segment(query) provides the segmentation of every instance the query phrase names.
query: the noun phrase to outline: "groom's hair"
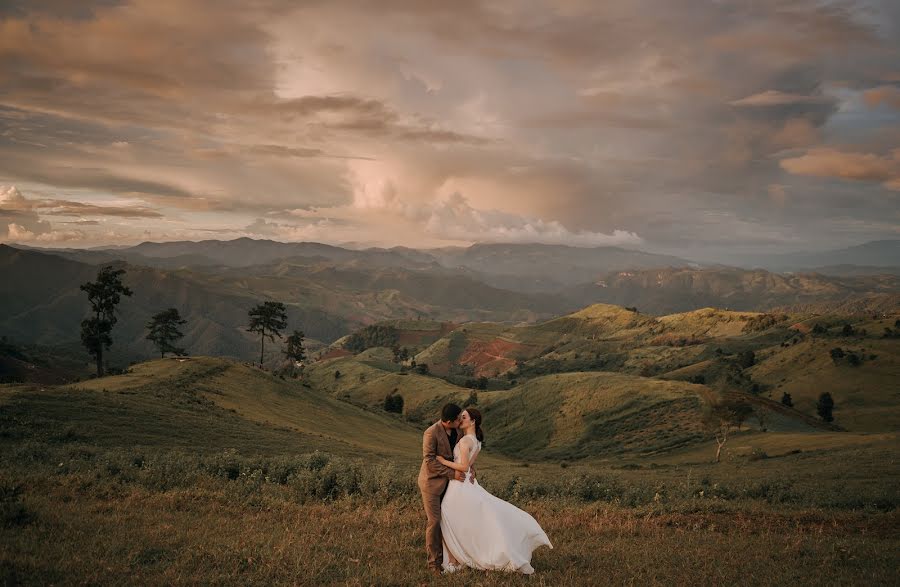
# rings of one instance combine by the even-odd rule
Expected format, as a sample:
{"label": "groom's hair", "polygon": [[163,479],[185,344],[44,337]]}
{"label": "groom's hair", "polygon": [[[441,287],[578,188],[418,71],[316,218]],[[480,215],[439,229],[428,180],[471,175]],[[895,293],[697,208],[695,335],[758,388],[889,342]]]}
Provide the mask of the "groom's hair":
{"label": "groom's hair", "polygon": [[451,403],[445,405],[442,409],[441,420],[445,422],[449,422],[457,419],[460,414],[461,414],[462,410],[458,405]]}

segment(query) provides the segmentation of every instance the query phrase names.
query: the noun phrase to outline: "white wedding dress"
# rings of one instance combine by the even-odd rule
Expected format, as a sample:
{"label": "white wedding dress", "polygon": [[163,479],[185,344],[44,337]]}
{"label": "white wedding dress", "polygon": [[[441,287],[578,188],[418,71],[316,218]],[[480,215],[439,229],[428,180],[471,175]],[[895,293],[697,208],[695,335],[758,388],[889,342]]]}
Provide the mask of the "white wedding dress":
{"label": "white wedding dress", "polygon": [[[535,573],[530,563],[533,551],[541,545],[552,546],[546,534],[535,519],[526,512],[503,500],[492,495],[477,483],[477,479],[472,483],[467,472],[465,482],[451,480],[441,505],[441,530],[443,537],[443,567],[448,570],[449,564],[448,550],[460,564],[483,570],[497,570],[516,571],[526,574]],[[470,450],[469,463],[473,462],[481,448],[481,443],[468,435],[459,441],[454,450],[454,461],[460,462],[460,450]]]}

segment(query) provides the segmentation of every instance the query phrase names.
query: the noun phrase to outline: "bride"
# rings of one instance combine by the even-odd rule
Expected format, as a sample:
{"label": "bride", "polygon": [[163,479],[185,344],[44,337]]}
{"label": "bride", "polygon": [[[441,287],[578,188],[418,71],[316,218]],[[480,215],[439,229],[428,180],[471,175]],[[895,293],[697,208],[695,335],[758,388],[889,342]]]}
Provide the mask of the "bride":
{"label": "bride", "polygon": [[470,481],[469,469],[479,454],[484,437],[481,427],[482,416],[476,409],[470,408],[462,412],[459,430],[465,434],[458,442],[454,450],[454,462],[438,456],[437,460],[447,467],[466,473],[466,481],[451,480],[441,504],[441,528],[444,544],[443,568],[447,573],[459,570],[463,565],[484,570],[504,570],[532,574],[534,570],[530,563],[533,550],[542,545],[552,546],[546,534],[532,516],[511,504],[492,495],[479,485],[477,480]]}

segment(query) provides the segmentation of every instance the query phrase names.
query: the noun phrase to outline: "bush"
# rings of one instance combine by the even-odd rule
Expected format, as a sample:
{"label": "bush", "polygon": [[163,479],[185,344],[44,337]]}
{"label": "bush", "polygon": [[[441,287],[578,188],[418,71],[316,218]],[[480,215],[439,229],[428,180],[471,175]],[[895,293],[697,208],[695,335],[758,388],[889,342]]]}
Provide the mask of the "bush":
{"label": "bush", "polygon": [[825,392],[820,395],[816,405],[818,415],[826,422],[832,422],[834,418],[832,412],[834,405],[833,398],[829,392]]}
{"label": "bush", "polygon": [[392,393],[385,396],[383,407],[385,411],[394,413],[403,414],[404,401],[403,397],[398,393]]}

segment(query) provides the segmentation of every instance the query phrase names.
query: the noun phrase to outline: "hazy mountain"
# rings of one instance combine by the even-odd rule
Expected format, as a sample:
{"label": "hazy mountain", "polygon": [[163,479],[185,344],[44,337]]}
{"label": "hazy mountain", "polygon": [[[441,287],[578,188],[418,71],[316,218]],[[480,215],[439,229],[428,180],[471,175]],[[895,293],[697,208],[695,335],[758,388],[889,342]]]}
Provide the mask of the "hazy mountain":
{"label": "hazy mountain", "polygon": [[604,274],[616,270],[697,265],[681,258],[613,247],[582,248],[559,245],[529,244],[477,244],[464,249],[454,248],[438,249],[430,251],[443,265],[451,267],[464,267],[481,274],[487,283],[499,287],[520,289],[524,291],[556,291],[564,287],[592,281]]}
{"label": "hazy mountain", "polygon": [[865,267],[900,267],[900,240],[879,240],[845,248],[818,252],[790,253],[749,257],[746,261],[738,264],[747,267],[761,267],[777,271],[789,271],[808,270],[812,268],[827,266],[850,265]]}
{"label": "hazy mountain", "polygon": [[[425,317],[445,321],[496,320],[528,321],[552,315],[564,309],[564,301],[546,296],[531,296],[497,289],[439,267],[432,271],[367,266],[357,259],[339,265],[320,259],[302,258],[243,268],[218,267],[213,270],[168,270],[115,262],[127,268],[125,282],[136,294],[119,305],[120,318],[114,336],[113,357],[146,357],[153,349],[144,338],[144,325],[152,313],[175,306],[188,321],[184,343],[191,353],[243,357],[252,357],[258,347],[258,338],[245,332],[248,309],[263,300],[280,300],[288,306],[289,328],[302,328],[308,338],[328,343],[354,329],[381,319]],[[88,302],[79,285],[96,278],[97,266],[67,259],[61,256],[0,245],[0,268],[6,278],[0,285],[0,331],[16,342],[53,345],[79,340],[80,322],[88,312]]]}
{"label": "hazy mountain", "polygon": [[780,274],[758,269],[721,268],[707,269],[670,268],[649,270],[611,272],[595,282],[574,287],[566,291],[565,295],[576,305],[603,303],[637,307],[643,311],[660,314],[686,311],[709,306],[748,311],[761,311],[777,307],[807,307],[814,303],[818,310],[843,308],[852,301],[857,311],[890,309],[900,307],[900,277],[890,275],[847,277],[835,277],[812,273]]}

